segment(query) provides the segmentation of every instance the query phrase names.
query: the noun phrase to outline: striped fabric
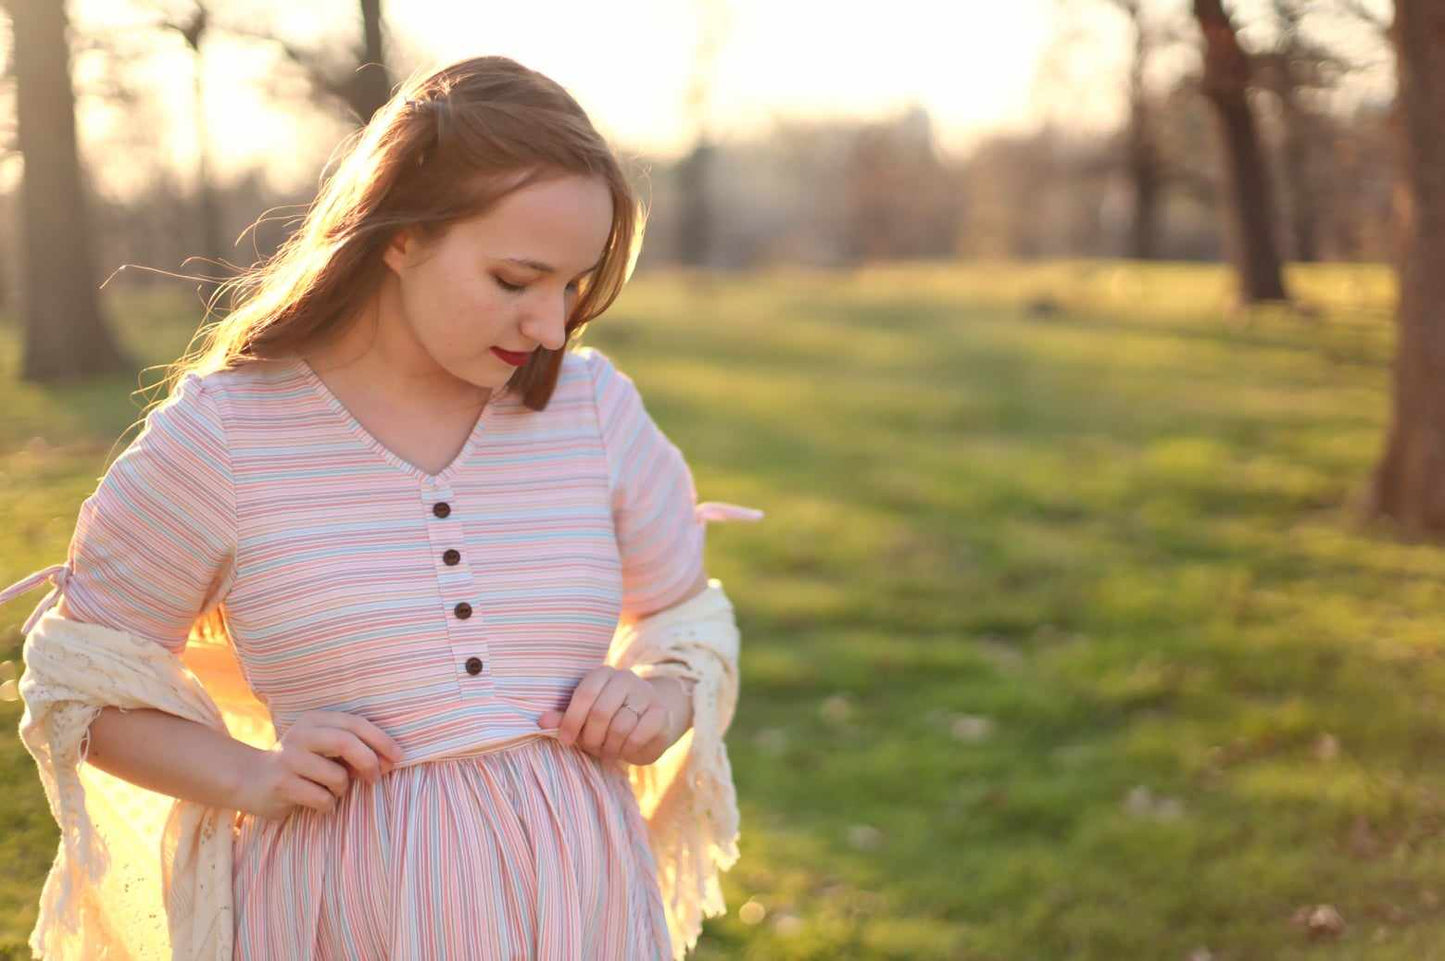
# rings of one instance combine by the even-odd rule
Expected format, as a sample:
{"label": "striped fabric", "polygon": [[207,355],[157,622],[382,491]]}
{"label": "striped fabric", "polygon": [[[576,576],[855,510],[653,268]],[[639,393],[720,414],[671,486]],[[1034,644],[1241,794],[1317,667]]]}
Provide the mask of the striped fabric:
{"label": "striped fabric", "polygon": [[[512,961],[516,959],[600,959],[670,961],[672,956],[645,827],[623,770],[548,737],[477,757],[449,758],[411,766],[371,784],[355,783],[332,814],[299,808],[279,830],[248,818],[235,845],[235,908],[239,922],[236,958],[421,961]],[[314,929],[301,907],[316,912]]]}
{"label": "striped fabric", "polygon": [[621,764],[606,764],[535,726],[543,711],[564,709],[580,677],[603,661],[619,617],[639,617],[678,602],[703,571],[704,524],[695,515],[696,493],[686,461],[649,416],[633,382],[601,352],[585,347],[568,353],[548,409],[532,412],[507,391],[494,394],[455,461],[433,476],[409,464],[375,441],[301,359],[256,363],[235,371],[186,376],[84,503],[70,548],[67,605],[75,619],[126,629],[180,651],[196,614],[220,604],[247,682],[269,709],[279,737],[310,709],[357,712],[401,743],[406,759],[377,785],[355,782],[333,815],[300,808],[283,823],[243,816],[236,842],[237,959],[668,958],[670,951],[644,826]]}

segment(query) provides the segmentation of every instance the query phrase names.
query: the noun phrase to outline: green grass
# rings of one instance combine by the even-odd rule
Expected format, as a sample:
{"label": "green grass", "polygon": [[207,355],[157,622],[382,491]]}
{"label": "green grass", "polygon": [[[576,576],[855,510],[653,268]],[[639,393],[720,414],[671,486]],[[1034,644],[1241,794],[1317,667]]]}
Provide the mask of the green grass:
{"label": "green grass", "polygon": [[[1445,644],[1436,625],[1445,601],[1445,550],[1392,540],[1350,510],[1381,448],[1388,407],[1392,280],[1382,267],[1315,267],[1290,274],[1310,313],[1228,311],[1226,274],[1214,267],[1057,264],[884,267],[852,275],[784,271],[706,282],[675,274],[641,278],[587,336],[636,379],[652,413],[690,458],[701,497],[765,508],[765,522],[711,527],[708,565],[737,604],[744,637],[742,701],[728,741],[743,814],[742,859],[724,878],[729,914],[708,922],[698,959],[1184,959],[1204,948],[1217,960],[1445,958],[1445,776],[1436,760],[1445,744]],[[15,384],[15,336],[0,334],[0,403],[15,413],[0,428],[0,497],[13,520],[0,531],[0,585],[62,557],[78,503],[92,488],[117,433],[136,416],[127,380],[56,392]],[[22,944],[56,837],[29,759],[13,734],[0,740],[1,944]],[[184,344],[188,303],[119,298],[129,342],[155,363]],[[1332,904],[1346,921],[1342,936],[1313,938],[1290,918],[1314,904]],[[12,660],[31,599],[0,612]],[[21,710],[0,703],[13,731]]]}

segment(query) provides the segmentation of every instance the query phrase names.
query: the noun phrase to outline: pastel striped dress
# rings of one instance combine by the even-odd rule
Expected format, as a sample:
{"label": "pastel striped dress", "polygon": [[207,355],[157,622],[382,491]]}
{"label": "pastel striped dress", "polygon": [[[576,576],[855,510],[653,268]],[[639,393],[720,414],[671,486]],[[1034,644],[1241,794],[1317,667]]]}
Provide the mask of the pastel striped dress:
{"label": "pastel striped dress", "polygon": [[246,680],[270,712],[278,738],[307,710],[351,711],[372,720],[403,746],[404,762],[374,785],[355,779],[332,814],[299,807],[283,822],[243,815],[235,840],[236,961],[441,961],[445,959],[667,959],[672,956],[647,833],[622,762],[605,763],[535,726],[543,711],[564,708],[581,676],[603,662],[619,616],[642,616],[677,602],[703,570],[704,526],[694,515],[696,491],[685,459],[651,419],[632,380],[595,348],[566,353],[555,393],[545,411],[533,412],[508,391],[495,392],[454,462],[434,476],[411,465],[374,440],[301,359],[258,362],[237,370],[186,376],[82,506],[69,554],[68,605],[75,619],[130,630],[179,651],[197,614],[221,606]]}

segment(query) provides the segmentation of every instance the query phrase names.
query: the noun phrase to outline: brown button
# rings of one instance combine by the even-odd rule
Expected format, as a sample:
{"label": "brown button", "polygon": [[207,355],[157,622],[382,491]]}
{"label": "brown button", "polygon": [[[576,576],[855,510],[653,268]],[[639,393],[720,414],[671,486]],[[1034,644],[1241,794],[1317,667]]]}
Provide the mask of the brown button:
{"label": "brown button", "polygon": [[470,617],[472,613],[472,607],[466,602],[461,602],[455,606],[454,611],[457,618],[462,619],[466,619]]}
{"label": "brown button", "polygon": [[449,549],[443,553],[443,561],[448,566],[454,566],[459,563],[461,555],[456,549]]}
{"label": "brown button", "polygon": [[439,518],[444,518],[448,517],[451,511],[449,504],[445,502],[438,502],[433,505],[433,514]]}
{"label": "brown button", "polygon": [[465,664],[465,668],[470,675],[478,675],[483,669],[483,661],[479,658],[474,656],[468,658]]}

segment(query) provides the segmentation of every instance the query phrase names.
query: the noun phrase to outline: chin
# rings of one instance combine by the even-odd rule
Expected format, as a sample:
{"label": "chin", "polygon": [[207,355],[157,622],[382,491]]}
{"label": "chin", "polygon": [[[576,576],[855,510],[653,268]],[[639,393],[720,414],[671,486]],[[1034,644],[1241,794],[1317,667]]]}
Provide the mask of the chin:
{"label": "chin", "polygon": [[494,390],[502,388],[510,379],[513,373],[506,370],[495,370],[492,366],[503,367],[507,366],[496,357],[490,357],[481,363],[463,368],[445,367],[446,372],[457,382],[477,388]]}
{"label": "chin", "polygon": [[478,386],[486,387],[496,390],[512,387],[519,378],[522,370],[526,367],[513,367],[497,360],[498,365],[505,369],[485,375],[477,381]]}

